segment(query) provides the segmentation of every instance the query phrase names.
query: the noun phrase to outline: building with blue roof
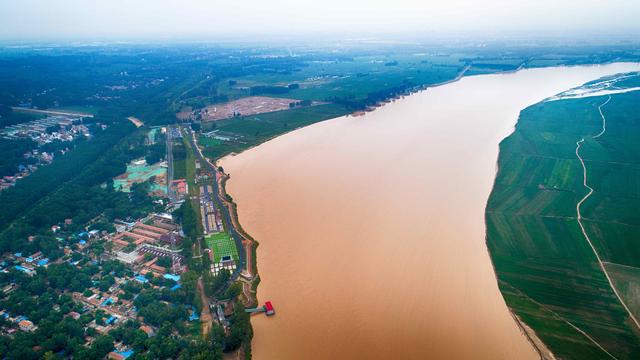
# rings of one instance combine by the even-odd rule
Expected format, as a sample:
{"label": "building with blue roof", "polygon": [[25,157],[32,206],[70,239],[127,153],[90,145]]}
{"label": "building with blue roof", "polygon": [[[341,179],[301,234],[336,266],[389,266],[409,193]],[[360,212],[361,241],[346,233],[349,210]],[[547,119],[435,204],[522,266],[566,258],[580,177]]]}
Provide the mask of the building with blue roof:
{"label": "building with blue roof", "polygon": [[179,283],[180,277],[179,275],[171,274],[165,274],[162,276],[166,279],[172,280]]}
{"label": "building with blue roof", "polygon": [[113,298],[107,298],[101,305],[101,306],[105,306],[113,304],[114,302]]}
{"label": "building with blue roof", "polygon": [[199,320],[199,315],[195,307],[191,306],[191,313],[189,319],[189,321],[194,321]]}
{"label": "building with blue roof", "polygon": [[42,259],[37,262],[37,265],[40,266],[44,266],[48,264],[49,260],[48,258],[44,258],[46,259]]}
{"label": "building with blue roof", "polygon": [[32,274],[34,272],[31,270],[26,268],[19,265],[18,265],[14,267],[16,268],[16,269],[20,271],[24,272],[28,274]]}
{"label": "building with blue roof", "polygon": [[134,350],[130,349],[129,350],[117,352],[116,353],[120,355],[125,359],[129,358],[130,356],[134,354]]}

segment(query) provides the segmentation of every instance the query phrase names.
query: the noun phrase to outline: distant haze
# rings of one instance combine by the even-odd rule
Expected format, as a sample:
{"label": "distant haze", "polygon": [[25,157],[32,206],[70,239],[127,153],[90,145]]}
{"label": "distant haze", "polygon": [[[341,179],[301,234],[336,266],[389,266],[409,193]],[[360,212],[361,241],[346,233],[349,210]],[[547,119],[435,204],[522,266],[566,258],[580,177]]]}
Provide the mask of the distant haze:
{"label": "distant haze", "polygon": [[640,34],[640,0],[518,0],[504,1],[446,0],[440,1],[416,0],[141,0],[0,0],[0,40],[27,40],[66,39],[71,40],[106,39],[215,38],[253,36],[322,36],[380,34],[433,37],[474,35],[479,36],[571,36],[601,34]]}

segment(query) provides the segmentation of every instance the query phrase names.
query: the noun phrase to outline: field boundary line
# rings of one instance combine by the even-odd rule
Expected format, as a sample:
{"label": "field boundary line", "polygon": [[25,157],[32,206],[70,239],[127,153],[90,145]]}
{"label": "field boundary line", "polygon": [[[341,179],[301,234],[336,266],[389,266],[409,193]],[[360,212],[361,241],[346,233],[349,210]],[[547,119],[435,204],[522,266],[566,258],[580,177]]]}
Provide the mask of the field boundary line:
{"label": "field boundary line", "polygon": [[618,360],[615,356],[610,353],[594,339],[590,335],[563,317],[561,315],[535,300],[530,297],[511,284],[504,282],[503,283],[507,285],[516,291],[519,295],[524,297],[540,307],[544,310],[550,313],[559,320],[563,321],[584,336],[594,344],[600,349],[612,358]]}
{"label": "field boundary line", "polygon": [[[589,190],[588,193],[576,204],[577,219],[579,226],[584,237],[595,255],[599,265],[615,295],[638,329],[640,329],[640,324],[621,297],[613,283],[609,275],[599,254],[588,235],[582,222],[581,207],[584,202],[593,194],[594,189],[588,185],[588,175],[586,166],[584,161],[580,154],[581,145],[585,142],[585,137],[583,137],[578,141],[576,143],[576,148],[575,153],[581,164],[583,171],[583,186]],[[610,94],[605,102],[598,106],[598,110],[602,121],[602,129],[597,135],[590,137],[593,139],[597,139],[606,133],[606,118],[601,109],[611,101],[611,96]]]}
{"label": "field boundary line", "polygon": [[603,264],[618,266],[633,269],[640,270],[640,267],[636,267],[634,266],[617,263],[613,262],[603,261]]}

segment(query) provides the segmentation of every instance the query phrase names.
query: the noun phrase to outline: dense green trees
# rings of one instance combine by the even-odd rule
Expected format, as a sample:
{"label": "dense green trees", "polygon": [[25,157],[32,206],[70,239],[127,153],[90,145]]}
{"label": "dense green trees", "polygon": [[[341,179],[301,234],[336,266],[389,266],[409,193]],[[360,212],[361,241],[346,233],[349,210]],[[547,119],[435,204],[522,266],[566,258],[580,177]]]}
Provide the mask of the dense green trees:
{"label": "dense green trees", "polygon": [[[19,287],[8,295],[0,294],[0,308],[4,309],[14,316],[21,315],[26,317],[39,326],[34,332],[18,332],[13,339],[0,338],[0,353],[5,354],[7,359],[26,359],[37,358],[48,352],[57,353],[62,351],[68,354],[75,354],[81,351],[84,340],[84,324],[70,317],[63,316],[71,311],[80,311],[81,307],[73,301],[70,295],[63,293],[63,291],[81,291],[91,285],[91,281],[85,269],[79,270],[67,264],[53,264],[46,269],[41,267],[32,278],[14,270],[0,274],[0,282],[5,283],[12,281]],[[102,350],[97,348],[91,354],[96,354]],[[34,346],[41,346],[38,350],[34,350]],[[11,344],[3,350],[2,346]]]}
{"label": "dense green trees", "polygon": [[218,274],[219,275],[214,276],[211,272],[207,271],[203,273],[203,278],[205,290],[208,296],[212,296],[216,294],[223,288],[226,286],[232,274],[226,269],[222,269]]}
{"label": "dense green trees", "polygon": [[284,86],[259,85],[255,86],[250,87],[250,94],[253,95],[276,94],[283,94],[288,93],[291,89],[290,87]]}
{"label": "dense green trees", "polygon": [[145,322],[155,326],[160,326],[166,322],[171,323],[182,320],[186,320],[188,316],[186,309],[182,306],[172,306],[160,301],[153,301],[139,310],[139,315],[143,317]]}
{"label": "dense green trees", "polygon": [[109,352],[113,350],[114,344],[113,338],[109,336],[98,336],[94,341],[89,348],[84,348],[77,352],[77,354],[73,357],[82,360],[100,359],[106,356]]}
{"label": "dense green trees", "polygon": [[185,235],[194,239],[201,235],[201,232],[199,226],[199,217],[194,206],[191,201],[187,200],[181,205],[181,207],[173,213],[177,220],[182,224],[182,228]]}
{"label": "dense green trees", "polygon": [[65,156],[58,159],[48,166],[43,167],[29,176],[19,181],[15,186],[0,193],[0,201],[3,205],[0,211],[0,228],[3,228],[38,201],[52,192],[62,184],[77,177],[77,182],[86,185],[94,185],[99,181],[105,181],[108,175],[114,176],[124,171],[124,165],[120,162],[118,157],[96,161],[100,157],[106,154],[111,147],[132,130],[133,125],[124,124],[110,127],[104,131],[97,131],[92,141],[84,142]]}
{"label": "dense green trees", "polygon": [[234,312],[230,320],[230,332],[225,341],[225,351],[229,351],[237,349],[243,344],[249,344],[253,335],[253,331],[250,322],[250,314],[245,312],[245,308],[240,301],[234,303]]}
{"label": "dense green trees", "polygon": [[166,268],[170,268],[172,264],[171,258],[169,257],[161,257],[157,259],[156,265]]}
{"label": "dense green trees", "polygon": [[28,122],[43,117],[43,115],[37,114],[33,114],[24,112],[14,111],[7,105],[0,104],[0,127],[4,127],[17,124]]}
{"label": "dense green trees", "polygon": [[144,154],[144,141],[134,134],[127,136],[135,128],[127,121],[119,125],[113,125],[90,141],[86,141],[68,154],[22,180],[13,188],[0,193],[0,201],[4,205],[0,210],[0,227],[5,227],[21,214],[24,216],[0,233],[0,251],[17,251],[30,247],[26,239],[29,235],[46,233],[51,225],[59,223],[68,218],[74,219],[71,230],[80,228],[90,220],[100,215],[104,215],[103,223],[111,223],[115,218],[139,217],[155,209],[152,200],[147,194],[145,184],[136,184],[130,197],[124,193],[116,191],[110,185],[111,178],[124,172],[129,161]]}
{"label": "dense green trees", "polygon": [[36,144],[32,141],[28,139],[12,140],[8,140],[0,137],[0,154],[3,154],[0,158],[0,177],[8,175],[15,175],[18,171],[18,167],[21,163],[26,166],[27,162],[23,155],[25,153],[35,148]]}
{"label": "dense green trees", "polygon": [[157,132],[156,135],[155,143],[145,147],[145,159],[148,164],[153,164],[164,159],[166,154],[166,136]]}

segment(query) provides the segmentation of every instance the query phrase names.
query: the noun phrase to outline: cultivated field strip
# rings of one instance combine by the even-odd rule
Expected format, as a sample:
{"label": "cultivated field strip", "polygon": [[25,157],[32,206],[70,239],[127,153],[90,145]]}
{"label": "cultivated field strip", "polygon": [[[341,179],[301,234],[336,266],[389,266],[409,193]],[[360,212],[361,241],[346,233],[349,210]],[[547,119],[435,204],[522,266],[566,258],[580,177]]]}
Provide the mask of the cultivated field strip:
{"label": "cultivated field strip", "polygon": [[[634,299],[640,290],[640,247],[637,242],[640,226],[640,218],[635,210],[640,204],[638,189],[640,185],[640,145],[637,141],[640,127],[637,105],[640,97],[637,92],[627,92],[603,97],[565,99],[539,103],[522,111],[515,132],[502,142],[498,164],[499,170],[486,210],[487,242],[498,277],[501,291],[512,311],[532,329],[558,358],[597,359],[604,356],[620,359],[634,359],[640,357],[638,304]],[[619,86],[638,86],[640,79],[636,76],[625,79]]]}

